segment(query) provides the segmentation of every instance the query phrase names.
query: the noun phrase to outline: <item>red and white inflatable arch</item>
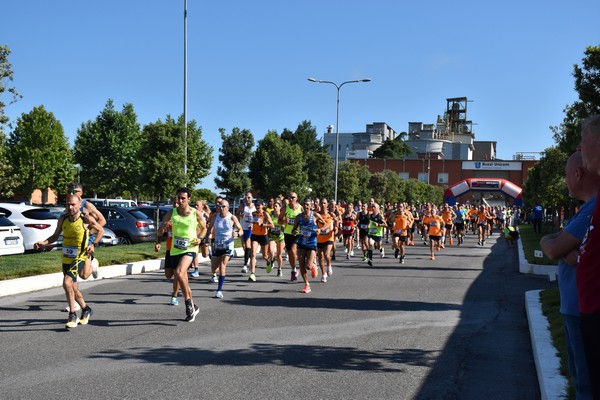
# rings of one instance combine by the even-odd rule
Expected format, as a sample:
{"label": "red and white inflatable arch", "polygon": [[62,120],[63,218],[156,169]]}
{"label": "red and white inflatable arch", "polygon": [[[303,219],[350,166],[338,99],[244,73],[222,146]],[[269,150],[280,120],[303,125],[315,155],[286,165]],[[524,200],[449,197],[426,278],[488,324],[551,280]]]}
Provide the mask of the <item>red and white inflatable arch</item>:
{"label": "red and white inflatable arch", "polygon": [[523,189],[507,180],[499,178],[468,178],[449,187],[444,194],[444,201],[450,205],[456,205],[456,198],[461,196],[470,191],[500,191],[514,199],[514,204],[517,206],[523,206],[523,199],[522,197]]}

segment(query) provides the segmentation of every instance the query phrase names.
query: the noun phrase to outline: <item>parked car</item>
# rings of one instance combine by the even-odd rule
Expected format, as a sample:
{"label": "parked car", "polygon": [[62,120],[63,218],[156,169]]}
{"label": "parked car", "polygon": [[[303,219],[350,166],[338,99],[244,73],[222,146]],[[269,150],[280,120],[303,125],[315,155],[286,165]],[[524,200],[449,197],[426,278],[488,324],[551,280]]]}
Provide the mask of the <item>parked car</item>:
{"label": "parked car", "polygon": [[155,222],[157,227],[160,227],[161,222],[165,214],[174,208],[171,206],[138,206],[131,209],[136,210],[144,213],[147,217]]}
{"label": "parked car", "polygon": [[106,227],[113,231],[116,235],[120,244],[129,244],[156,241],[156,226],[153,220],[149,219],[145,214],[140,211],[128,208],[120,207],[111,207],[97,206],[98,211],[106,218]]}
{"label": "parked car", "polygon": [[25,251],[23,237],[19,227],[12,222],[2,213],[0,213],[0,256],[17,254],[21,254]]}
{"label": "parked car", "polygon": [[115,233],[110,229],[105,226],[104,229],[104,233],[99,243],[99,246],[111,246],[119,244],[119,239]]}
{"label": "parked car", "polygon": [[123,207],[128,208],[137,206],[136,202],[132,200],[119,198],[115,199],[101,198],[87,198],[86,200],[93,204],[97,207],[100,206]]}
{"label": "parked car", "polygon": [[[0,203],[0,213],[2,213],[12,222],[20,228],[24,243],[25,251],[33,251],[35,242],[45,240],[53,234],[56,229],[58,218],[50,212],[48,208],[43,208],[27,205],[23,203]],[[44,248],[44,250],[48,250],[60,244],[60,241]]]}

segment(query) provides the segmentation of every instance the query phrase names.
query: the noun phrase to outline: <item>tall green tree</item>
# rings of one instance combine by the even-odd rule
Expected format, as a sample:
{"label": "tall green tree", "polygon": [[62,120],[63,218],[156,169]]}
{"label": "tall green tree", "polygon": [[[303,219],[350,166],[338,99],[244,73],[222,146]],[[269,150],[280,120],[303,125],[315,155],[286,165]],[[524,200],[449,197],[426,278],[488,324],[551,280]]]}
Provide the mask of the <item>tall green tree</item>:
{"label": "tall green tree", "polygon": [[[9,198],[13,197],[19,184],[18,176],[15,172],[9,160],[8,155],[7,139],[4,132],[4,127],[9,125],[9,119],[5,112],[6,106],[12,104],[22,98],[14,86],[9,86],[13,79],[13,75],[12,66],[9,61],[9,56],[11,52],[8,46],[0,45],[0,198]],[[4,99],[6,94],[8,98],[8,105]]]}
{"label": "tall green tree", "polygon": [[385,171],[373,173],[369,181],[369,186],[374,197],[380,204],[385,201],[396,201],[403,200],[404,196],[405,183],[401,177],[395,172],[391,170],[383,170]]}
{"label": "tall green tree", "polygon": [[569,156],[557,146],[548,148],[544,151],[540,160],[536,165],[529,170],[528,177],[524,187],[526,205],[531,206],[538,204],[555,208],[566,206],[570,203],[565,181],[565,168],[567,160]]}
{"label": "tall green tree", "polygon": [[46,111],[43,106],[38,106],[27,114],[23,114],[18,118],[14,131],[10,134],[8,142],[9,154],[8,152],[9,161],[20,178],[19,192],[24,195],[29,194],[35,189],[41,189],[52,188],[62,193],[75,174],[73,155],[63,128],[60,122],[54,117],[53,113]]}
{"label": "tall green tree", "polygon": [[251,180],[248,174],[248,168],[254,145],[254,138],[251,132],[247,129],[241,130],[235,126],[230,134],[226,134],[223,128],[219,129],[221,136],[222,144],[219,150],[220,154],[218,158],[221,165],[217,169],[217,176],[214,180],[217,188],[221,189],[224,194],[229,197],[237,198],[250,188],[251,184]]}
{"label": "tall green tree", "polygon": [[314,194],[318,196],[323,196],[329,198],[333,197],[334,185],[334,161],[326,152],[320,151],[307,154],[304,155],[304,170],[306,171],[308,180]]}
{"label": "tall green tree", "polygon": [[276,196],[280,194],[284,195],[290,191],[295,191],[301,197],[308,195],[309,183],[307,173],[303,170],[304,160],[301,148],[297,144],[293,144],[288,141],[284,140],[274,131],[270,131],[258,142],[256,150],[251,159],[249,167],[253,188],[257,190],[260,197],[267,198]]}
{"label": "tall green tree", "polygon": [[371,174],[367,166],[358,163],[345,161],[339,163],[338,178],[338,198],[347,201],[355,202],[359,200],[367,201],[371,196],[371,190],[368,185],[371,177]]}
{"label": "tall green tree", "polygon": [[142,144],[142,134],[133,105],[129,103],[125,104],[120,112],[115,109],[113,102],[110,98],[103,109],[94,121],[89,120],[78,129],[75,145],[75,160],[82,167],[81,178],[85,193],[102,194],[108,197],[119,195],[126,191],[137,194],[139,187],[139,178],[143,165],[140,151]]}
{"label": "tall green tree", "polygon": [[287,129],[282,130],[281,138],[284,140],[297,145],[301,148],[303,154],[308,154],[322,152],[326,152],[325,148],[318,136],[316,127],[312,125],[310,121],[306,120],[299,124],[295,131],[293,132]]}
{"label": "tall green tree", "polygon": [[386,139],[382,145],[373,152],[370,158],[395,159],[401,159],[406,156],[413,154],[412,149],[405,142],[400,139],[400,135],[394,139]]}
{"label": "tall green tree", "polygon": [[187,179],[184,178],[183,166],[184,140],[183,115],[176,121],[168,114],[164,121],[158,120],[156,122],[145,125],[142,133],[143,137],[141,150],[143,165],[141,172],[141,188],[144,193],[158,200],[162,200],[172,197],[178,188],[184,185],[184,180],[188,182],[189,187],[193,188],[203,180],[210,172],[213,159],[212,149],[202,137],[202,133],[195,120],[188,121],[187,126],[188,151],[187,164]]}

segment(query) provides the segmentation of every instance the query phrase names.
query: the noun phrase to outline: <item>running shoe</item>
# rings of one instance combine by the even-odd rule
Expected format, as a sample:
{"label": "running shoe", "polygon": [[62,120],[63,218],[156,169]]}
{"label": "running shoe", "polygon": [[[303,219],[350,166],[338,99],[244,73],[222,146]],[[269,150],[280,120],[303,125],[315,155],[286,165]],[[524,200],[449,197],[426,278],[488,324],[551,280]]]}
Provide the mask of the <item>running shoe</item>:
{"label": "running shoe", "polygon": [[347,253],[348,253],[348,249],[346,248],[344,248],[344,252]]}
{"label": "running shoe", "polygon": [[223,295],[222,291],[216,291],[216,293],[214,297],[220,299],[224,298],[223,297]]}
{"label": "running shoe", "polygon": [[482,240],[481,246],[482,244],[482,246],[485,245],[485,240]]}
{"label": "running shoe", "polygon": [[442,249],[445,249],[445,244],[442,244],[440,245]]}
{"label": "running shoe", "polygon": [[199,277],[199,272],[196,268],[191,274],[192,277]]}
{"label": "running shoe", "polygon": [[454,239],[450,238],[450,245],[453,245],[453,240]]}
{"label": "running shoe", "polygon": [[248,269],[246,265],[244,265],[241,271],[241,273],[242,273],[244,274],[248,272]]}
{"label": "running shoe", "polygon": [[380,251],[380,258],[384,258],[385,256],[385,252],[384,248],[381,248]]}
{"label": "running shoe", "polygon": [[367,256],[363,256],[363,261],[367,261],[368,260]]}
{"label": "running shoe", "polygon": [[350,257],[353,257],[354,255],[354,251],[352,250],[351,249],[349,255],[350,253]]}
{"label": "running shoe", "polygon": [[80,320],[80,324],[83,325],[87,325],[91,316],[93,315],[93,310],[88,306],[87,305],[85,309],[83,309]]}
{"label": "running shoe", "polygon": [[92,275],[94,279],[97,279],[99,275],[99,264],[97,259],[96,258],[92,258],[91,262],[92,270]]}
{"label": "running shoe", "polygon": [[291,281],[297,281],[298,279],[298,274],[297,270],[292,270],[291,273]]}
{"label": "running shoe", "polygon": [[277,277],[282,277],[282,271],[283,270],[279,269],[277,271]]}
{"label": "running shoe", "polygon": [[405,256],[401,256],[400,259],[400,263],[403,264],[404,264],[404,262]]}
{"label": "running shoe", "polygon": [[272,271],[272,261],[267,261],[266,266],[266,272],[269,273]]}
{"label": "running shoe", "polygon": [[327,274],[328,276],[332,276],[333,272],[332,267],[330,264],[328,267],[327,265]]}
{"label": "running shoe", "polygon": [[251,273],[249,276],[248,281],[256,282],[256,277],[254,273]]}
{"label": "running shoe", "polygon": [[304,293],[309,293],[311,292],[311,288],[310,285],[305,285],[305,286],[302,291]]}
{"label": "running shoe", "polygon": [[313,265],[313,267],[311,269],[311,276],[313,279],[317,277],[318,275],[318,271],[317,267]]}
{"label": "running shoe", "polygon": [[394,255],[395,258],[398,258],[400,251],[400,249],[396,249]]}
{"label": "running shoe", "polygon": [[331,258],[332,261],[335,261],[336,260],[335,253],[334,253]]}
{"label": "running shoe", "polygon": [[346,259],[349,260],[350,258],[349,254],[346,254]]}
{"label": "running shoe", "polygon": [[326,274],[324,274],[321,279],[321,282],[326,283],[327,281],[327,279],[328,275]]}
{"label": "running shoe", "polygon": [[433,254],[430,258],[431,260],[435,260],[435,256]]}
{"label": "running shoe", "polygon": [[[76,302],[75,303],[74,311],[78,311],[82,309],[81,308],[80,305]],[[70,308],[68,304],[65,309],[66,312],[70,312]]]}
{"label": "running shoe", "polygon": [[79,322],[79,318],[78,318],[76,313],[74,312],[70,312],[68,318],[66,325],[66,328],[76,328]]}
{"label": "running shoe", "polygon": [[369,266],[373,266],[373,264],[371,260],[368,260],[368,264]]}
{"label": "running shoe", "polygon": [[170,305],[175,306],[179,304],[178,301],[177,297],[173,296],[171,298]]}
{"label": "running shoe", "polygon": [[212,283],[217,283],[218,281],[218,279],[217,274],[213,274],[210,279],[209,282]]}
{"label": "running shoe", "polygon": [[437,245],[436,248],[436,249],[439,253],[440,249],[440,245]]}
{"label": "running shoe", "polygon": [[186,302],[186,316],[185,321],[188,322],[193,322],[199,312],[199,308],[189,300],[187,301]]}
{"label": "running shoe", "polygon": [[478,241],[477,243],[478,245],[482,245],[481,241]]}

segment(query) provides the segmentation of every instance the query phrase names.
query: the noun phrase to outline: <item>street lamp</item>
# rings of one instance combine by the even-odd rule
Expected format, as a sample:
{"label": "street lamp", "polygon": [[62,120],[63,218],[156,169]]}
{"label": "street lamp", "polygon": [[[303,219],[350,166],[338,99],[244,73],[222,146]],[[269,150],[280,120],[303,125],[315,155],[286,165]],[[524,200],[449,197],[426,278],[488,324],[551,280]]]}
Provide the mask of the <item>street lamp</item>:
{"label": "street lamp", "polygon": [[335,160],[335,165],[334,188],[334,199],[337,204],[338,180],[339,151],[339,119],[340,97],[340,90],[343,85],[350,83],[370,82],[372,80],[369,78],[365,78],[358,80],[354,80],[342,82],[341,84],[337,84],[331,81],[319,80],[313,77],[312,77],[307,80],[314,83],[324,83],[331,84],[335,86],[337,90],[337,99],[336,122],[336,137]]}

